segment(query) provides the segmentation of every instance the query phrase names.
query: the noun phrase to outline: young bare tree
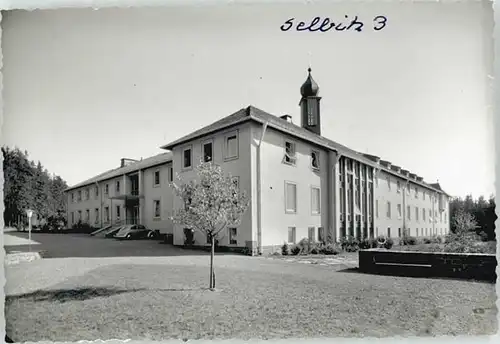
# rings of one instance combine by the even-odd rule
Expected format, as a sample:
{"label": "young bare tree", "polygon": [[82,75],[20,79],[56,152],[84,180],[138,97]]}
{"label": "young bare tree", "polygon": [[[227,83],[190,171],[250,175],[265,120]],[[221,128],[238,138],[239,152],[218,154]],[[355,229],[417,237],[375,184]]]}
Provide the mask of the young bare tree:
{"label": "young bare tree", "polygon": [[202,233],[210,239],[211,246],[210,265],[210,283],[209,288],[213,290],[215,286],[214,257],[215,249],[215,242],[224,231],[230,226],[238,226],[248,206],[248,199],[245,191],[240,191],[238,183],[231,175],[226,175],[220,167],[212,162],[202,162],[196,167],[197,179],[189,182],[184,182],[180,176],[177,177],[178,183],[172,183],[172,187],[176,196],[182,200],[184,207],[175,211],[172,217],[172,221],[176,224]]}

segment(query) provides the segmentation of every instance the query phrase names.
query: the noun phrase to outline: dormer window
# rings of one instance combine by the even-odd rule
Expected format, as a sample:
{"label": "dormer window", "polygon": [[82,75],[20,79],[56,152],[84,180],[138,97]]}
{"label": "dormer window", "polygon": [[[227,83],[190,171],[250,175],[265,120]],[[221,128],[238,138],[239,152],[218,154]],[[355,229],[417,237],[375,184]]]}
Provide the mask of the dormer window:
{"label": "dormer window", "polygon": [[313,150],[311,153],[311,165],[313,169],[319,170],[320,166],[319,157],[319,152]]}
{"label": "dormer window", "polygon": [[290,141],[286,141],[285,144],[285,162],[288,164],[295,165],[296,161],[296,156],[295,143],[294,143]]}

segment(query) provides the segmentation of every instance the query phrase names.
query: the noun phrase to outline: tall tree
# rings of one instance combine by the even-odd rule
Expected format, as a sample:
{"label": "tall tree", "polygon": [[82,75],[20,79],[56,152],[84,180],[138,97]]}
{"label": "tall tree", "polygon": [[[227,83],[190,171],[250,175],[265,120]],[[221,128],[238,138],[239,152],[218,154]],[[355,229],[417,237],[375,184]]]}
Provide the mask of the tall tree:
{"label": "tall tree", "polygon": [[214,257],[215,249],[215,242],[224,231],[230,226],[238,226],[248,206],[248,199],[245,191],[240,192],[239,186],[231,176],[224,173],[221,167],[211,162],[201,162],[196,169],[198,180],[194,180],[189,182],[183,182],[182,178],[178,177],[178,183],[172,184],[175,195],[181,199],[184,207],[175,211],[172,219],[174,223],[199,232],[210,239],[211,247],[209,288],[213,290],[215,286]]}

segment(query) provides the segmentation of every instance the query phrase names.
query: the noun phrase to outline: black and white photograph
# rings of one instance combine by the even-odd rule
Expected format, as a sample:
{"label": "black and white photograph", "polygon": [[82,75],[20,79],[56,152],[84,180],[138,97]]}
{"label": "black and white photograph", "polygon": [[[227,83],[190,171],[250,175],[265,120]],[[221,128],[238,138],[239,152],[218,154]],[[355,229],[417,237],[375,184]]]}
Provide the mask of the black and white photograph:
{"label": "black and white photograph", "polygon": [[3,190],[4,295],[5,341],[11,343],[110,340],[305,340],[339,338],[467,338],[496,335],[498,331],[494,112],[494,22],[492,1],[297,1],[253,2],[248,1],[168,2],[147,7],[139,1],[128,7],[108,6],[52,8],[40,1],[40,8],[1,10],[2,88],[3,117],[1,123]]}

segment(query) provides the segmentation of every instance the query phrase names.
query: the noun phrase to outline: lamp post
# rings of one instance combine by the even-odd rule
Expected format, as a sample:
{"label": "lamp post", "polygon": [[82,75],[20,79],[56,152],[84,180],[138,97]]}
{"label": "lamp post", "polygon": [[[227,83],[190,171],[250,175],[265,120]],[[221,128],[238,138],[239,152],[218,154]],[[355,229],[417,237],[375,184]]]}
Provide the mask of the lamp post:
{"label": "lamp post", "polygon": [[28,218],[29,224],[28,228],[29,234],[29,250],[31,253],[31,235],[32,223],[31,221],[33,213],[33,210],[27,209],[26,211]]}

